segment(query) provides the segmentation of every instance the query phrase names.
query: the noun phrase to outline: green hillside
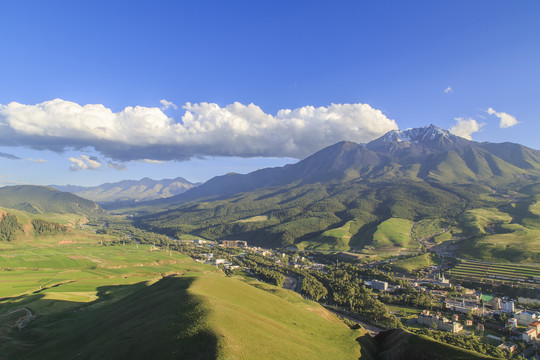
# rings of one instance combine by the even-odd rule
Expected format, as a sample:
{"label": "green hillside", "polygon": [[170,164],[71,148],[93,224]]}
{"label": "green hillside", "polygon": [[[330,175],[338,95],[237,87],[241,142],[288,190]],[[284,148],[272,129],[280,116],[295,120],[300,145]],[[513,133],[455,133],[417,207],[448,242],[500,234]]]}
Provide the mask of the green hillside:
{"label": "green hillside", "polygon": [[[350,329],[316,303],[304,300],[298,294],[256,282],[251,284],[240,278],[229,278],[213,267],[197,263],[179,253],[156,250],[150,245],[113,245],[109,236],[76,231],[68,235],[63,234],[11,242],[0,253],[2,268],[0,272],[0,319],[3,325],[0,329],[0,359],[56,359],[60,358],[105,359],[131,358],[136,359],[160,358],[227,359],[336,359],[358,359],[361,348],[356,340],[364,332]],[[20,330],[15,327],[24,321]],[[28,310],[28,322],[24,327]]]}
{"label": "green hillside", "polygon": [[175,237],[190,235],[214,240],[227,239],[241,239],[258,246],[275,248],[293,245],[300,249],[331,252],[346,251],[359,252],[370,256],[389,257],[404,253],[411,254],[436,245],[443,250],[449,244],[463,256],[502,261],[536,261],[540,253],[536,231],[540,228],[539,213],[540,190],[537,185],[540,178],[540,152],[517,144],[500,144],[478,143],[461,138],[434,126],[403,131],[392,131],[365,145],[343,142],[330,146],[295,164],[279,168],[262,169],[245,175],[233,174],[217,177],[181,195],[128,210],[134,217],[136,226]]}
{"label": "green hillside", "polygon": [[88,217],[104,216],[105,211],[92,201],[84,199],[70,193],[59,191],[49,187],[25,185],[18,186],[7,186],[0,188],[0,206],[13,209],[22,210],[27,212],[36,214],[53,213],[64,214],[68,213],[75,214],[84,215]]}

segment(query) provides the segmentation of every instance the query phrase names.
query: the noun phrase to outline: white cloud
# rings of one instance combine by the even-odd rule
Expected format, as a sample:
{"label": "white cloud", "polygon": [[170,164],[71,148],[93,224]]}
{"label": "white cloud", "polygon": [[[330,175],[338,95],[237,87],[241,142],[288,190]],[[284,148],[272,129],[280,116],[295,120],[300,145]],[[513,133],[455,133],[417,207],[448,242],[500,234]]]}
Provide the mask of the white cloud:
{"label": "white cloud", "polygon": [[157,164],[161,164],[164,162],[160,160],[145,159],[140,160],[146,163]]}
{"label": "white cloud", "polygon": [[449,86],[443,91],[446,93],[451,93],[453,92],[453,88],[450,86]]}
{"label": "white cloud", "polygon": [[507,128],[512,127],[518,124],[519,123],[515,117],[509,114],[502,112],[497,112],[492,108],[491,107],[487,110],[487,114],[494,115],[500,119],[499,127],[502,128]]}
{"label": "white cloud", "polygon": [[460,136],[469,140],[473,140],[472,139],[471,135],[476,132],[480,131],[483,126],[485,126],[485,123],[479,123],[475,120],[471,118],[466,119],[459,117],[455,119],[456,123],[449,131],[454,134]]}
{"label": "white cloud", "polygon": [[48,160],[42,159],[37,159],[29,158],[26,160],[36,163],[46,163],[47,161]]}
{"label": "white cloud", "polygon": [[70,170],[74,171],[90,169],[91,170],[96,170],[101,167],[101,163],[98,162],[96,158],[87,156],[81,154],[79,158],[70,157],[68,160],[73,164],[70,164]]}
{"label": "white cloud", "polygon": [[177,105],[172,102],[168,101],[164,99],[163,99],[159,101],[163,106],[162,105],[161,110],[167,110],[168,108],[172,108],[176,110],[178,109]]}
{"label": "white cloud", "polygon": [[302,158],[324,147],[343,140],[367,142],[382,135],[388,131],[398,128],[396,122],[388,118],[380,111],[367,104],[332,104],[326,107],[308,106],[292,110],[284,109],[272,116],[253,104],[245,105],[237,102],[223,107],[213,103],[186,104],[182,107],[185,111],[180,122],[168,117],[159,109],[138,106],[128,107],[116,113],[102,105],[82,105],[58,99],[34,105],[26,105],[13,102],[7,105],[0,105],[0,145],[23,146],[60,152],[70,149],[82,150],[90,146],[106,157],[119,161],[150,159],[155,160],[186,160],[194,156],[287,157]]}

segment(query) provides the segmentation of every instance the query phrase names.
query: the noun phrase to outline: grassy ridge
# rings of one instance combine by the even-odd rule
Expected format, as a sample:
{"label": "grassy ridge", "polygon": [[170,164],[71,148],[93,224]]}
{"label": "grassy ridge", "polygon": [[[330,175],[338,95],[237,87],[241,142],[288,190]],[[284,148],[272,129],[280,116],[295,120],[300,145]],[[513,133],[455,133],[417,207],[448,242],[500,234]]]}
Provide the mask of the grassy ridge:
{"label": "grassy ridge", "polygon": [[373,245],[377,247],[389,247],[387,246],[403,248],[417,248],[418,244],[414,242],[411,236],[411,231],[413,224],[411,220],[396,218],[391,218],[378,225],[377,229],[373,236]]}
{"label": "grassy ridge", "polygon": [[339,320],[317,304],[303,299],[297,294],[261,283],[258,289],[236,279],[206,276],[197,280],[190,289],[195,295],[203,297],[213,311],[209,314],[209,321],[221,342],[217,358],[230,359],[251,359],[255,358],[268,359],[359,359],[360,349],[355,340],[364,333],[350,330]]}

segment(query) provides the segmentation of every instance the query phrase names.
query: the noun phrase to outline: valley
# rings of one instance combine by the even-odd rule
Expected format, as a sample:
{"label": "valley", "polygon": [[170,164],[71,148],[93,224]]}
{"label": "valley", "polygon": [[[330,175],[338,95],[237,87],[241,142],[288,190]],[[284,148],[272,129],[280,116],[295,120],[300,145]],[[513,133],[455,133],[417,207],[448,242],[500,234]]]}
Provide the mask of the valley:
{"label": "valley", "polygon": [[[523,325],[508,329],[507,319],[538,311],[540,244],[540,152],[513,144],[475,143],[433,126],[400,132],[395,130],[365,145],[342,141],[289,166],[263,169],[244,175],[230,173],[176,194],[170,192],[158,194],[161,185],[152,180],[128,181],[115,199],[116,183],[91,189],[108,197],[101,208],[80,188],[77,196],[45,186],[11,186],[0,188],[0,317],[4,324],[0,329],[0,359],[131,358],[268,359],[391,359],[429,345],[434,358],[503,358],[530,350]],[[512,304],[512,312],[501,311],[501,303]],[[360,324],[381,330],[369,333]],[[509,340],[516,348],[505,349]]]}

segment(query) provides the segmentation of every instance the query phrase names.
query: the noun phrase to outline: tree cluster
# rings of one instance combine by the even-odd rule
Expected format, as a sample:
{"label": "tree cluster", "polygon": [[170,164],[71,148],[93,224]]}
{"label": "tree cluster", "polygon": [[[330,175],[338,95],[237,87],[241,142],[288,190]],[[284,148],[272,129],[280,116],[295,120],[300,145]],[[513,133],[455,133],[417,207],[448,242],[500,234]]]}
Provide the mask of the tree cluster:
{"label": "tree cluster", "polygon": [[0,220],[0,240],[6,241],[10,241],[14,240],[18,234],[22,229],[18,221],[16,216],[6,212]]}
{"label": "tree cluster", "polygon": [[60,224],[43,220],[37,219],[31,219],[31,223],[33,227],[35,236],[45,236],[57,234],[64,233],[68,231],[68,227]]}

